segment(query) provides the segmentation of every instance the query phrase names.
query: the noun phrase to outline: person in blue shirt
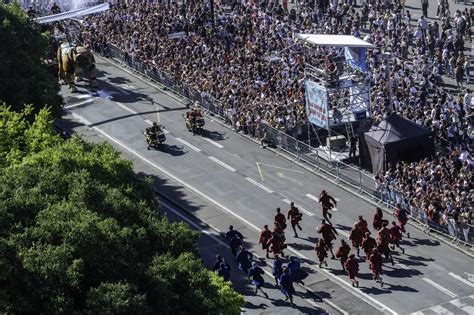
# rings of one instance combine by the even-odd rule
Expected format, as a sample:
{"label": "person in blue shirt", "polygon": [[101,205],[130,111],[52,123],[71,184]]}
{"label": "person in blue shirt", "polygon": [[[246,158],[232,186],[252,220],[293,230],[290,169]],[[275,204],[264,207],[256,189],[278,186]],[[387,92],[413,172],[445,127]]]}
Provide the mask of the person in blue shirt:
{"label": "person in blue shirt", "polygon": [[294,282],[303,284],[304,285],[303,279],[305,279],[308,275],[309,274],[301,269],[301,268],[299,259],[296,257],[292,257],[291,256],[290,261],[283,267],[288,269],[290,274],[292,277]]}
{"label": "person in blue shirt", "polygon": [[252,262],[253,254],[247,250],[242,247],[241,245],[237,254],[236,259],[237,260],[239,264],[239,268],[245,272],[248,275],[249,270],[252,265]]}
{"label": "person in blue shirt", "polygon": [[279,279],[280,277],[283,273],[282,262],[277,254],[274,259],[272,269],[272,273],[275,279],[276,285],[277,286],[279,286]]}
{"label": "person in blue shirt", "polygon": [[257,294],[260,289],[265,296],[265,297],[269,297],[267,293],[263,291],[262,286],[263,286],[265,282],[263,276],[264,272],[262,268],[258,266],[256,262],[253,262],[252,267],[250,269],[248,274],[256,288],[255,287],[255,291],[254,295],[258,295]]}
{"label": "person in blue shirt", "polygon": [[281,293],[282,292],[285,296],[285,301],[289,300],[292,307],[294,306],[293,301],[293,295],[295,291],[293,284],[293,278],[290,273],[288,268],[285,268],[282,275],[281,275],[279,280]]}
{"label": "person in blue shirt", "polygon": [[220,267],[220,266],[223,262],[225,266],[229,271],[231,270],[230,266],[226,263],[224,258],[220,255],[218,255],[220,254],[216,255],[216,261],[213,266],[212,270],[215,271],[217,271]]}
{"label": "person in blue shirt", "polygon": [[229,230],[226,234],[226,239],[229,241],[231,250],[233,255],[236,256],[238,248],[243,244],[243,235],[239,232],[235,230],[234,230],[232,225],[229,225]]}
{"label": "person in blue shirt", "polygon": [[224,281],[230,281],[230,268],[226,264],[222,262],[219,267],[216,271],[216,274],[224,279]]}

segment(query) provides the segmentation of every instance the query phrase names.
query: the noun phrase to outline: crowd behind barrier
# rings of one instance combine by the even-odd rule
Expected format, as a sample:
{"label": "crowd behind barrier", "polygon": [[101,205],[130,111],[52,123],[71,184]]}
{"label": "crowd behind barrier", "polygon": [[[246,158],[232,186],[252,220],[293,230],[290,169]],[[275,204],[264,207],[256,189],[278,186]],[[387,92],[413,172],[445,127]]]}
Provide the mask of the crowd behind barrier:
{"label": "crowd behind barrier", "polygon": [[278,150],[284,152],[313,167],[314,171],[321,172],[331,176],[337,180],[349,185],[371,198],[388,209],[393,211],[398,203],[410,212],[412,218],[422,225],[427,230],[442,234],[456,242],[472,247],[474,239],[474,227],[463,220],[449,216],[435,217],[429,216],[426,211],[414,204],[407,203],[402,194],[394,190],[389,186],[384,186],[371,175],[358,168],[340,161],[328,161],[322,157],[316,148],[296,139],[285,132],[263,123],[238,126],[229,119],[228,113],[218,101],[207,95],[198,91],[176,79],[171,75],[158,69],[154,66],[133,58],[115,46],[110,44],[95,47],[97,51],[106,57],[109,57],[161,84],[172,91],[183,96],[193,102],[197,103],[210,113],[217,116],[230,125],[234,130],[248,135],[259,140],[264,139]]}
{"label": "crowd behind barrier", "polygon": [[[464,55],[465,41],[471,41],[471,28],[474,10],[454,5],[453,14],[449,9],[453,4],[446,0],[438,1],[437,20],[427,20],[428,9],[423,7],[423,15],[417,21],[404,6],[404,1],[394,0],[383,1],[371,0],[356,8],[353,0],[327,0],[306,1],[296,10],[284,2],[272,1],[231,1],[227,4],[215,2],[213,17],[207,1],[196,1],[192,3],[149,3],[137,2],[119,3],[107,13],[86,19],[83,35],[87,43],[94,46],[112,43],[127,53],[125,57],[133,62],[140,61],[147,69],[151,66],[169,74],[168,79],[183,82],[186,97],[190,92],[206,106],[214,106],[235,130],[259,137],[273,135],[262,122],[274,127],[279,133],[274,140],[278,147],[294,150],[288,137],[304,141],[307,120],[304,109],[304,71],[306,59],[333,73],[341,56],[341,50],[328,48],[307,51],[297,40],[297,33],[349,34],[360,38],[363,32],[369,32],[368,40],[378,48],[367,53],[368,79],[371,84],[371,116],[377,121],[394,112],[433,131],[439,153],[430,160],[418,163],[393,165],[384,173],[376,174],[378,188],[383,187],[381,198],[393,204],[395,192],[404,191],[404,200],[407,205],[413,204],[429,215],[429,219],[447,227],[451,216],[456,223],[471,224],[474,193],[472,170],[474,163],[472,156],[474,134],[470,91],[462,90],[470,79],[470,59]],[[454,91],[443,87],[443,81],[448,77],[455,79],[457,87]],[[329,106],[336,106],[340,99],[332,99]],[[344,173],[337,168],[337,178],[342,178]],[[307,140],[311,144],[311,131]]]}

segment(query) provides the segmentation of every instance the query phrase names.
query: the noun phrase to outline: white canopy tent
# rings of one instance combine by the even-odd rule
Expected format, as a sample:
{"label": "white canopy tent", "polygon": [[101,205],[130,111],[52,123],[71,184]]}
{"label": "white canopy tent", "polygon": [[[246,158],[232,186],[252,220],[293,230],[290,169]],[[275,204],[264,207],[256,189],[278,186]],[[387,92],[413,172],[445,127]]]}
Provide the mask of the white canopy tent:
{"label": "white canopy tent", "polygon": [[344,47],[361,48],[374,48],[374,45],[356,37],[351,35],[338,35],[316,34],[305,34],[301,33],[297,35],[305,41],[318,46]]}

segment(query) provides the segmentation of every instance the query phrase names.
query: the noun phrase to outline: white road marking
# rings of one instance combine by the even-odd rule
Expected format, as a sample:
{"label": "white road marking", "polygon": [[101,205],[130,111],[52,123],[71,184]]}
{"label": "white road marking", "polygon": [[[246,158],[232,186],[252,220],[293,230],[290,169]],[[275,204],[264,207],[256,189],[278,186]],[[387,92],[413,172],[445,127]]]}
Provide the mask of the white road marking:
{"label": "white road marking", "polygon": [[458,299],[448,302],[453,305],[454,305],[464,311],[468,313],[469,314],[474,314],[474,306],[468,304],[464,302],[459,299]]}
{"label": "white road marking", "polygon": [[447,273],[452,277],[458,280],[471,287],[474,287],[474,283],[471,282],[465,279],[458,275],[451,272]]}
{"label": "white road marking", "polygon": [[[144,120],[147,124],[152,125],[153,125],[153,122],[151,120],[147,119]],[[164,134],[169,134],[170,132],[164,128],[162,128]]]}
{"label": "white road marking", "polygon": [[223,148],[224,146],[218,143],[213,140],[206,137],[203,137],[204,140],[207,141],[215,146],[219,148]]}
{"label": "white road marking", "polygon": [[307,197],[317,202],[319,202],[319,198],[311,194],[306,194]]}
{"label": "white road marking", "polygon": [[227,164],[216,158],[212,156],[208,156],[209,159],[217,163],[227,169],[233,172],[237,172],[235,171],[237,170]]}
{"label": "white road marking", "polygon": [[[307,197],[319,203],[319,198],[311,194],[306,194]],[[330,210],[334,211],[338,211],[338,208],[334,207]],[[336,197],[335,199],[337,201],[338,201]]]}
{"label": "white road marking", "polygon": [[106,91],[104,90],[99,90],[98,92],[97,90],[97,95],[100,95],[98,96],[104,98],[108,99],[112,98],[112,95]]}
{"label": "white road marking", "polygon": [[426,278],[423,278],[423,280],[439,290],[448,295],[454,298],[458,297],[456,294],[444,287],[430,279]]}
{"label": "white road marking", "polygon": [[121,103],[122,102],[114,102],[122,108],[134,114],[138,114],[137,112]]}
{"label": "white road marking", "polygon": [[264,179],[262,171],[260,167],[260,165],[257,161],[256,163],[257,169],[259,173],[261,180],[264,181]]}
{"label": "white road marking", "polygon": [[474,282],[474,274],[469,273],[465,272],[463,273],[466,274],[468,278],[468,281],[473,282]]}
{"label": "white road marking", "polygon": [[[383,311],[383,312],[387,312],[393,315],[398,315],[398,313],[379,301],[367,294],[361,291],[354,289],[350,283],[335,275],[325,269],[319,268],[318,271],[323,273],[327,275],[328,277],[345,286],[348,290],[350,292],[355,296],[361,299],[366,302],[370,305],[375,307]],[[291,246],[288,246],[287,248],[302,259],[309,260],[310,258],[303,254],[302,254]]]}
{"label": "white road marking", "polygon": [[[309,216],[314,216],[314,214],[310,212],[301,206],[299,205],[295,205],[301,212]],[[283,199],[283,203],[284,202],[288,204],[292,203],[291,202],[291,201],[287,199]]]}
{"label": "white road marking", "polygon": [[129,90],[135,90],[136,88],[135,86],[127,84],[120,84],[121,87]]}
{"label": "white road marking", "polygon": [[398,262],[399,261],[395,261],[396,265],[395,263],[395,267],[399,267],[406,270],[411,270],[413,269],[403,264]]}
{"label": "white road marking", "polygon": [[72,96],[69,97],[74,98],[80,99],[91,98],[92,96],[92,94],[77,94],[76,96],[76,94]]}
{"label": "white road marking", "polygon": [[261,184],[253,179],[252,178],[246,177],[245,179],[256,186],[264,190],[269,193],[273,193],[273,191],[269,188]]}
{"label": "white road marking", "polygon": [[70,109],[76,107],[77,107],[90,103],[94,102],[97,98],[95,97],[96,98],[91,98],[81,102],[75,103],[71,105],[65,106],[64,109]]}
{"label": "white road marking", "polygon": [[157,119],[157,121],[159,124],[161,120],[160,119],[160,115],[158,106],[155,106]]}
{"label": "white road marking", "polygon": [[[128,107],[122,103],[120,102],[114,102],[118,105],[124,109],[134,114],[139,114],[139,113]],[[145,119],[147,120],[143,120],[150,125],[153,125],[153,122],[151,120]],[[169,131],[163,128],[163,133],[165,134],[169,134]],[[158,111],[157,113],[158,123],[160,122],[160,119]]]}
{"label": "white road marking", "polygon": [[[171,206],[166,202],[160,199],[160,204],[169,210],[200,232],[207,235],[215,241],[222,246],[228,247],[228,244],[221,240],[218,236],[218,234],[212,233],[207,230],[203,229],[197,224],[187,217],[182,214]],[[337,310],[344,315],[348,315],[349,313],[345,311],[330,301],[325,299],[321,299],[326,303]],[[302,298],[307,302],[318,309],[320,307],[310,299]],[[273,274],[268,270],[266,268],[262,268],[267,275],[272,279],[274,278]],[[223,233],[220,231],[214,227],[213,227],[218,233]],[[258,258],[255,254],[254,256]]]}
{"label": "white road marking", "polygon": [[[172,174],[168,171],[150,160],[146,158],[135,150],[122,143],[99,128],[95,126],[91,126],[91,123],[89,122],[81,116],[71,112],[72,115],[78,120],[84,123],[124,149],[137,157],[154,168],[180,184],[194,192],[215,205],[225,212],[233,216],[251,228],[260,233],[261,229],[254,224],[228,208],[211,197],[202,192],[193,186],[189,184]],[[350,293],[357,297],[361,298],[369,304],[383,311],[386,311],[394,315],[399,314],[379,301],[367,294],[353,288],[351,284],[332,274],[328,270],[320,269],[320,271],[326,274],[330,278],[345,286]],[[287,248],[303,259],[309,259],[308,257],[302,254],[290,246]]]}
{"label": "white road marking", "polygon": [[269,167],[278,169],[283,170],[299,173],[304,174],[304,172],[302,171],[282,167],[269,164],[268,164],[257,162],[257,165],[263,165]]}
{"label": "white road marking", "polygon": [[200,149],[186,141],[180,138],[174,138],[178,141],[182,143],[187,146],[193,150],[197,152],[201,152],[201,149]]}
{"label": "white road marking", "polygon": [[[440,305],[435,305],[437,306],[434,306],[425,310],[425,311],[429,310],[436,313],[436,314],[443,315],[453,315],[455,314],[451,312],[445,308]],[[412,313],[412,315],[424,315],[424,312],[422,311],[418,311],[420,312]]]}

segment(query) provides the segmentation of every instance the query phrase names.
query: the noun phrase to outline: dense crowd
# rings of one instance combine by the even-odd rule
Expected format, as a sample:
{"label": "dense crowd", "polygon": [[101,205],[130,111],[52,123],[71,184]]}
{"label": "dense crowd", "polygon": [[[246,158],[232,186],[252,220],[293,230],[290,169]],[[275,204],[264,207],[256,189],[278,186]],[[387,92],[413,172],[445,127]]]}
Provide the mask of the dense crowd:
{"label": "dense crowd", "polygon": [[[465,41],[470,41],[473,10],[450,12],[448,0],[439,0],[436,21],[423,16],[413,19],[410,11],[403,7],[404,1],[394,0],[388,1],[370,0],[355,8],[354,1],[318,0],[298,4],[297,8],[288,8],[288,2],[272,1],[215,3],[213,20],[208,1],[194,1],[185,5],[176,3],[156,4],[139,2],[118,3],[109,11],[97,17],[87,18],[84,40],[96,48],[109,44],[115,44],[132,58],[164,71],[205,95],[213,98],[225,108],[228,122],[237,130],[257,136],[259,123],[265,123],[285,132],[293,131],[298,137],[307,121],[304,108],[304,65],[307,54],[303,54],[304,46],[295,36],[297,32],[310,33],[346,34],[362,37],[378,46],[368,54],[368,77],[371,81],[372,113],[376,121],[394,112],[428,128],[434,132],[439,154],[433,158],[410,164],[401,163],[376,176],[379,189],[390,202],[415,207],[432,219],[442,223],[454,218],[461,223],[469,223],[472,200],[472,141],[474,137],[470,91],[464,87],[469,81],[470,57],[464,55]],[[449,77],[455,80],[456,87],[449,89],[440,84]],[[330,57],[319,55],[325,64],[331,65]],[[423,12],[427,14],[426,1],[422,0]],[[386,58],[384,52],[390,52],[390,58]]]}

